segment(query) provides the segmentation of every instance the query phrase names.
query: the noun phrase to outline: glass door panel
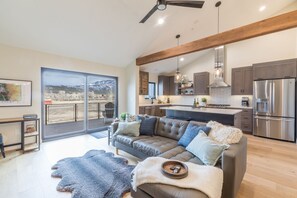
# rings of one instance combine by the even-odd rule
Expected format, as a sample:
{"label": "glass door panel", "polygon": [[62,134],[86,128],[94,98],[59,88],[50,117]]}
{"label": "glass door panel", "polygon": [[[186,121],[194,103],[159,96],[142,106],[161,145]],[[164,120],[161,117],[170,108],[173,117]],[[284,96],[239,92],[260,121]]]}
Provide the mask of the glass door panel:
{"label": "glass door panel", "polygon": [[84,103],[85,97],[85,87],[86,77],[78,73],[62,71],[58,70],[46,69],[42,68],[43,96],[43,110],[44,114],[43,137],[45,139],[54,138],[72,134],[79,133],[85,131],[85,107]]}
{"label": "glass door panel", "polygon": [[92,75],[88,75],[87,79],[88,99],[88,122],[87,120],[88,131],[92,132],[93,131],[106,129],[117,115],[117,79],[113,77],[100,76]]}

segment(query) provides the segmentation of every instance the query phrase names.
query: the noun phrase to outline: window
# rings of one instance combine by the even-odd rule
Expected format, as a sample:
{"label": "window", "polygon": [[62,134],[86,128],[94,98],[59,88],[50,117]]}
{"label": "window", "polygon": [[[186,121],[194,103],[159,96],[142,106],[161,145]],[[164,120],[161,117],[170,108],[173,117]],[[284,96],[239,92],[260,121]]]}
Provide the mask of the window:
{"label": "window", "polygon": [[148,95],[144,98],[147,99],[156,99],[156,83],[154,82],[149,82],[148,93]]}

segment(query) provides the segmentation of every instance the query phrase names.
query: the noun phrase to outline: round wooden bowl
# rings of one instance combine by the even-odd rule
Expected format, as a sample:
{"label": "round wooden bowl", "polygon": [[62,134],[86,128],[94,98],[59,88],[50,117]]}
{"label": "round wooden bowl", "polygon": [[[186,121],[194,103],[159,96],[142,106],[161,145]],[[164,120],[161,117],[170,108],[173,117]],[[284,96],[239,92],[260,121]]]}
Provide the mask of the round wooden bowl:
{"label": "round wooden bowl", "polygon": [[[187,165],[181,162],[177,161],[167,161],[162,164],[162,174],[170,178],[175,179],[181,179],[187,177],[188,173],[188,169]],[[180,166],[180,171],[177,173],[174,172],[173,168],[178,166],[179,168]]]}

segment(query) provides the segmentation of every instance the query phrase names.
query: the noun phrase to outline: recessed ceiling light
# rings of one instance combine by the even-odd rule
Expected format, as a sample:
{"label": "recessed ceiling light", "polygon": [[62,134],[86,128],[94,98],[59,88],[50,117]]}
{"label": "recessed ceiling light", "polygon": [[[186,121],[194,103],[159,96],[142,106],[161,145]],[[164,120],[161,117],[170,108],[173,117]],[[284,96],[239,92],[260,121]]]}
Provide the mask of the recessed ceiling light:
{"label": "recessed ceiling light", "polygon": [[179,60],[182,62],[183,60],[184,62],[184,58],[182,56]]}
{"label": "recessed ceiling light", "polygon": [[158,25],[160,25],[164,24],[165,20],[164,18],[159,18],[158,21]]}
{"label": "recessed ceiling light", "polygon": [[266,6],[264,5],[260,7],[259,10],[261,12],[263,12],[266,8]]}

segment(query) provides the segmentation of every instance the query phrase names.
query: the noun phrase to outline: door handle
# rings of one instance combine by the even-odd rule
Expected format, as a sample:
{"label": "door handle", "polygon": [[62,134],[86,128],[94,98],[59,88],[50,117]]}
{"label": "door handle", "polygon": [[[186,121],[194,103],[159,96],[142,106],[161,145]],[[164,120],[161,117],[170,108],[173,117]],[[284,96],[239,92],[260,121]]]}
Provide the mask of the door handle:
{"label": "door handle", "polygon": [[267,118],[255,117],[253,118],[260,120],[264,120],[268,121],[268,119]]}

